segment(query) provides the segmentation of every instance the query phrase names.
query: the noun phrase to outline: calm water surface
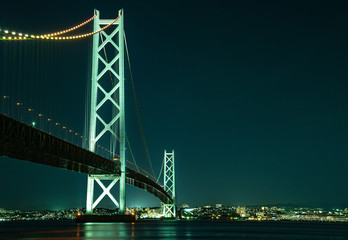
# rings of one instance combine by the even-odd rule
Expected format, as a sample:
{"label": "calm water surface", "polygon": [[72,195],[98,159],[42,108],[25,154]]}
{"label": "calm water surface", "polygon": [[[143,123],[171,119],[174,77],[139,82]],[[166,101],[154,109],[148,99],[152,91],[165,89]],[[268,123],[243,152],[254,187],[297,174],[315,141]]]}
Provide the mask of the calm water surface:
{"label": "calm water surface", "polygon": [[132,239],[136,240],[141,239],[314,239],[322,239],[339,240],[348,239],[348,224],[303,223],[262,222],[230,222],[208,221],[149,221],[130,223],[93,223],[77,224],[72,221],[34,221],[12,222],[0,222],[0,239]]}

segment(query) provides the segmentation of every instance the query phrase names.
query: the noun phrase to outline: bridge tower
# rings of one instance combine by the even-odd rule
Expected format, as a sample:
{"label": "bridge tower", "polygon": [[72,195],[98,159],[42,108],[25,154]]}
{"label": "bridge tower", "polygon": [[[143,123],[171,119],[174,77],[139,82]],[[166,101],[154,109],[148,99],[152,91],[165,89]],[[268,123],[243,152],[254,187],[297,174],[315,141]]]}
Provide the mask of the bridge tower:
{"label": "bridge tower", "polygon": [[167,218],[177,217],[176,216],[176,211],[175,190],[175,165],[174,150],[171,151],[173,152],[167,152],[165,149],[164,154],[164,190],[171,196],[173,200],[173,204],[167,204],[163,203],[162,205],[163,211],[163,216]]}
{"label": "bridge tower", "polygon": [[[91,214],[100,201],[107,195],[119,210],[120,214],[125,214],[125,203],[126,199],[125,186],[126,181],[125,148],[125,110],[124,87],[124,29],[123,20],[124,22],[123,10],[119,10],[118,17],[116,21],[108,19],[100,19],[99,11],[95,10],[94,26],[93,31],[101,31],[93,36],[92,63],[91,91],[90,100],[89,138],[88,147],[90,151],[95,152],[96,146],[102,137],[111,136],[110,144],[111,150],[119,151],[120,167],[121,175],[89,175],[87,186],[86,214]],[[119,180],[120,186],[119,203],[113,196],[110,191]],[[94,184],[96,181],[104,192],[94,201]],[[109,27],[107,32],[101,29],[108,24],[113,24],[111,33]],[[106,188],[101,180],[110,180],[111,182]],[[110,111],[107,118],[102,110],[106,108]],[[108,89],[105,85],[105,81],[112,82]],[[107,50],[110,54],[107,56]]]}

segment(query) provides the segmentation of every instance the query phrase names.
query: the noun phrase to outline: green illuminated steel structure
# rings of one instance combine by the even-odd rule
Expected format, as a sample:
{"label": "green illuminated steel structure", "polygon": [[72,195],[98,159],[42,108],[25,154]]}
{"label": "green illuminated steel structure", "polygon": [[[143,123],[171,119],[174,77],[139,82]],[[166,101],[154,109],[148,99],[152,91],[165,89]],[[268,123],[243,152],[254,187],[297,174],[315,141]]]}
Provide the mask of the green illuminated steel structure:
{"label": "green illuminated steel structure", "polygon": [[173,152],[167,152],[165,149],[164,154],[164,189],[170,196],[173,200],[173,202],[171,203],[164,203],[162,204],[163,212],[163,216],[167,218],[175,218],[176,216],[176,210],[175,189],[175,165],[174,150],[171,151]]}
{"label": "green illuminated steel structure", "polygon": [[[121,170],[119,175],[108,174],[98,175],[99,174],[88,175],[86,209],[86,214],[91,214],[100,201],[107,195],[119,210],[121,215],[125,213],[126,192],[125,194],[126,174],[125,147],[125,109],[124,86],[124,39],[123,10],[120,10],[118,19],[113,24],[112,32],[101,31],[93,36],[92,68],[91,99],[89,130],[89,150],[95,152],[96,146],[102,137],[108,133],[115,141],[110,141],[111,149],[115,149],[117,144],[119,153],[120,165]],[[95,9],[94,27],[93,31],[98,31],[104,26],[110,24],[114,20],[104,19],[100,19],[99,11]],[[119,181],[120,187],[119,204],[110,192],[111,188]],[[111,112],[111,120],[107,121],[101,110],[104,106],[109,108],[111,102],[112,107]],[[104,192],[94,201],[94,182],[97,182]],[[101,81],[106,77],[110,77],[112,87],[109,91]],[[112,50],[110,50],[116,54],[109,59],[106,55],[106,46],[111,46]],[[111,180],[111,182],[106,188],[101,180]]]}

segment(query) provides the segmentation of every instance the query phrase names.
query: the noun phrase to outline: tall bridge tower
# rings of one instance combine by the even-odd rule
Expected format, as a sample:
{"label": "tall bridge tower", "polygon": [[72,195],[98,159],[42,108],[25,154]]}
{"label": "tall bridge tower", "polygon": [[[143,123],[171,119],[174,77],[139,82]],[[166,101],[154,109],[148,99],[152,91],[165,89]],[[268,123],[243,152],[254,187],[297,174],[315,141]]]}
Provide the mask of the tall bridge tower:
{"label": "tall bridge tower", "polygon": [[[115,21],[108,19],[100,19],[99,11],[95,9],[94,14],[95,14],[93,31],[101,31],[93,36],[92,63],[91,94],[89,128],[89,150],[95,152],[96,146],[103,136],[111,136],[110,146],[112,150],[120,152],[119,153],[121,175],[88,175],[86,209],[86,213],[91,214],[100,201],[107,195],[119,210],[120,214],[125,214],[125,207],[126,197],[125,186],[126,182],[125,139],[125,108],[124,85],[124,22],[123,10],[119,10],[117,20]],[[110,192],[112,188],[119,180],[120,186],[119,203]],[[104,192],[94,201],[94,184],[96,181]],[[107,32],[101,29],[107,25],[113,24],[112,32],[109,27]],[[106,188],[100,180],[110,180],[111,182]],[[109,112],[107,116],[103,111],[106,107]],[[105,82],[112,83],[107,88]],[[106,51],[114,53],[108,56]]]}
{"label": "tall bridge tower", "polygon": [[175,165],[174,150],[171,151],[173,152],[167,152],[165,149],[164,154],[164,190],[172,197],[173,201],[173,203],[169,204],[162,203],[163,211],[163,216],[167,218],[168,218],[176,217],[176,210],[175,189]]}

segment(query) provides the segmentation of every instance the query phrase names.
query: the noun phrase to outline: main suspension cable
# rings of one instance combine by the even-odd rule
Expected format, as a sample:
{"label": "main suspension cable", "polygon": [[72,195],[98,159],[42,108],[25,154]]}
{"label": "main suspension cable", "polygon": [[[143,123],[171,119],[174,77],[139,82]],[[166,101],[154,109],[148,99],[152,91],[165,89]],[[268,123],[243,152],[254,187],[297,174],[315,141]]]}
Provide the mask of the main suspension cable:
{"label": "main suspension cable", "polygon": [[86,24],[96,17],[96,15],[93,16],[93,17],[82,23],[76,26],[63,31],[58,32],[49,34],[38,35],[30,34],[24,34],[15,32],[11,32],[7,30],[0,32],[1,34],[5,33],[7,35],[11,35],[9,36],[1,36],[0,40],[35,40],[39,39],[48,40],[64,40],[79,39],[91,36],[105,30],[106,29],[115,23],[122,15],[120,15],[112,21],[107,25],[100,29],[99,30],[88,33],[78,35],[70,36],[62,36],[56,37],[59,35],[75,30],[80,27]]}
{"label": "main suspension cable", "polygon": [[42,37],[42,36],[46,38],[47,37],[56,36],[67,33],[71,31],[75,30],[83,26],[93,20],[97,15],[95,15],[93,16],[84,22],[68,29],[61,31],[53,33],[45,34],[41,34],[40,37]]}

